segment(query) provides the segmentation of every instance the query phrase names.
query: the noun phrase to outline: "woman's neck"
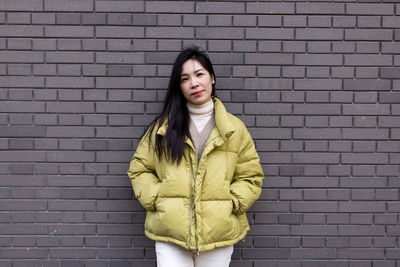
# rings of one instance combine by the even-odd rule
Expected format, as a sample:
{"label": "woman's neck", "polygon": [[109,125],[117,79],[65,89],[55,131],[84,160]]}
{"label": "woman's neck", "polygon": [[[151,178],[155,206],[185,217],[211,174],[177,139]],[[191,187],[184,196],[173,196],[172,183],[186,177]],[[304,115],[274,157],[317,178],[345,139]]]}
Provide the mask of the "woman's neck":
{"label": "woman's neck", "polygon": [[211,98],[209,101],[205,103],[200,105],[196,105],[192,104],[189,102],[187,102],[187,106],[190,116],[198,117],[206,117],[212,115],[212,114],[214,111],[214,104]]}
{"label": "woman's neck", "polygon": [[188,102],[187,101],[187,106],[189,113],[189,114],[197,129],[199,133],[202,131],[207,123],[212,117],[214,113],[214,103],[210,98],[210,101],[201,105],[195,105]]}

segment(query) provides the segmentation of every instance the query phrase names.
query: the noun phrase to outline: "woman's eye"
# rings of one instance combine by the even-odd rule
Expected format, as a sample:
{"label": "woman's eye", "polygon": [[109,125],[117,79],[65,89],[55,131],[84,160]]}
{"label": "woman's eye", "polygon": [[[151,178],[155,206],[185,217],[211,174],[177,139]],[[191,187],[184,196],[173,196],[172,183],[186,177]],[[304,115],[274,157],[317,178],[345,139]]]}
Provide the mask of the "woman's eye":
{"label": "woman's eye", "polygon": [[181,82],[183,82],[187,81],[187,78],[183,78],[182,77]]}
{"label": "woman's eye", "polygon": [[198,73],[198,76],[202,76],[204,74],[202,73]]}

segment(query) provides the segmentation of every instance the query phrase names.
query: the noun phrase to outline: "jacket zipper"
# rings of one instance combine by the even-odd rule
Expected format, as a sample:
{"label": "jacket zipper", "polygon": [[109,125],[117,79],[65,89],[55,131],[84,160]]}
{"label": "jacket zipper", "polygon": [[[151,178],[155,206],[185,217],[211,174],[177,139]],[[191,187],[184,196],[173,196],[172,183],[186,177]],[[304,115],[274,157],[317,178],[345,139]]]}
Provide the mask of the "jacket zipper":
{"label": "jacket zipper", "polygon": [[188,249],[190,249],[191,241],[191,233],[192,219],[193,215],[192,206],[192,196],[193,192],[192,188],[193,180],[193,174],[191,173],[190,190],[190,201],[189,206],[190,212],[189,229],[188,243],[187,244]]}
{"label": "jacket zipper", "polygon": [[[188,245],[188,249],[190,249],[191,241],[191,229],[193,218],[193,214],[194,198],[194,193],[193,193],[195,185],[194,174],[192,158],[190,157],[190,153],[189,153],[191,168],[191,172],[190,191],[190,219],[189,232]],[[196,249],[195,251],[196,255],[199,255],[197,240],[196,233],[195,234],[195,239],[196,244],[195,245]],[[195,229],[197,229],[197,223],[195,219]]]}
{"label": "jacket zipper", "polygon": [[189,228],[189,233],[187,246],[189,250],[190,249],[191,243],[191,230],[193,215],[192,204],[193,206],[193,182],[194,184],[193,170],[192,161],[191,156],[189,151],[189,157],[191,166],[190,167],[191,174],[190,187],[190,198],[189,209],[190,213]]}

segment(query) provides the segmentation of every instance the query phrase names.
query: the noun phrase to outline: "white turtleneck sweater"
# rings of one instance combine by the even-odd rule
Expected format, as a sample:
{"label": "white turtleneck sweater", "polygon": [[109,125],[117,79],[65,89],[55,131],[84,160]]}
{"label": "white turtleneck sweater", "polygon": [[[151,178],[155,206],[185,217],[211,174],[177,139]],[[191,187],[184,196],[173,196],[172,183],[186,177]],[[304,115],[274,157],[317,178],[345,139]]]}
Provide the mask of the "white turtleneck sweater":
{"label": "white turtleneck sweater", "polygon": [[189,113],[189,114],[197,129],[199,133],[203,130],[208,121],[210,120],[214,113],[214,104],[211,98],[210,101],[201,105],[195,105],[188,102],[187,101],[187,106]]}

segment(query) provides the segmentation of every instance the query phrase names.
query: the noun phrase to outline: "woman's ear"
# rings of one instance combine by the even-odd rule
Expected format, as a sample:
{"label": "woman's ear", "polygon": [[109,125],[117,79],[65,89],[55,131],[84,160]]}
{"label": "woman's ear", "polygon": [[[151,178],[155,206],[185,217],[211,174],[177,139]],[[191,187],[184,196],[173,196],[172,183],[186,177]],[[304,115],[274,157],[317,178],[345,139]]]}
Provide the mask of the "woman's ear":
{"label": "woman's ear", "polygon": [[214,75],[211,75],[212,80],[212,84],[216,84],[215,83]]}

